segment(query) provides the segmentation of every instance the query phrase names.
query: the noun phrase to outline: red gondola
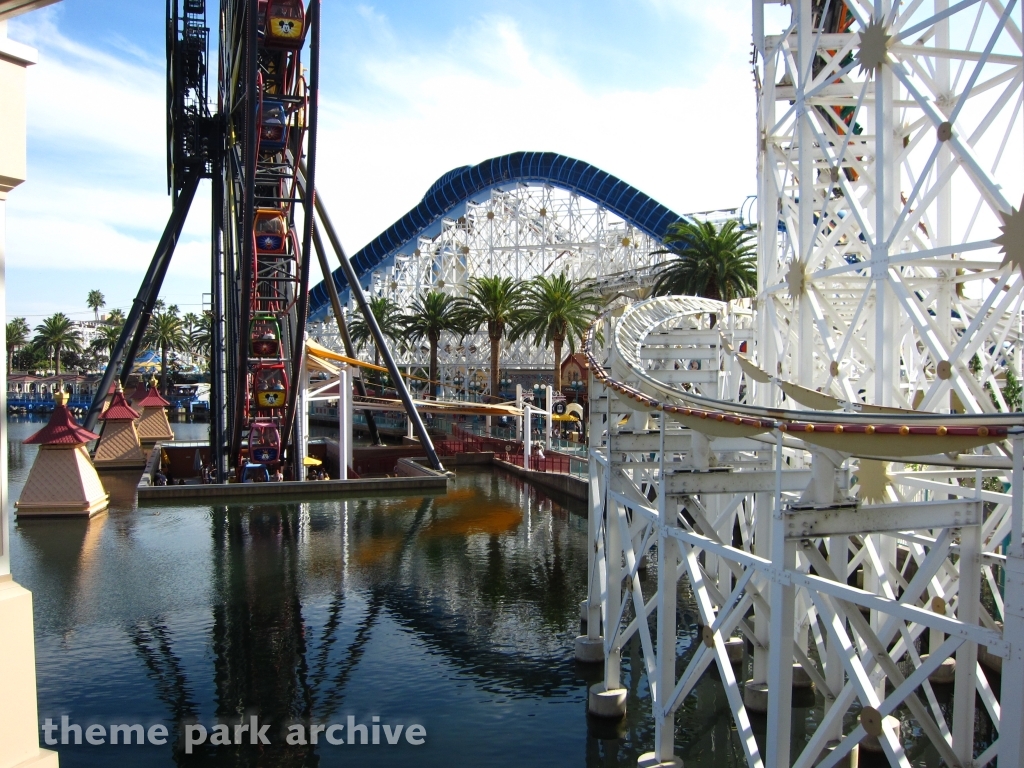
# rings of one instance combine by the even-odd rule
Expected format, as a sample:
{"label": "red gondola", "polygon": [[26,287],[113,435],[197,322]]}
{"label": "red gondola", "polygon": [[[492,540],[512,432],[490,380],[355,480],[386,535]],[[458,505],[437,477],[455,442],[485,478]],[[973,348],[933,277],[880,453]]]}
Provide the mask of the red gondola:
{"label": "red gondola", "polygon": [[280,459],[281,451],[281,437],[277,423],[269,419],[257,419],[250,425],[249,438],[249,453],[250,461],[264,464],[276,462]]}

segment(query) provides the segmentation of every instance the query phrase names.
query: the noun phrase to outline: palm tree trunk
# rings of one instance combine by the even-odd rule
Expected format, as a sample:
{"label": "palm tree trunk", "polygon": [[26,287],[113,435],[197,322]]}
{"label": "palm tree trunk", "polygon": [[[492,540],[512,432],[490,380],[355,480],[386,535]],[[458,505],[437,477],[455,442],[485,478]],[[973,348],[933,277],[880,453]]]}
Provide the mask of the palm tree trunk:
{"label": "palm tree trunk", "polygon": [[167,375],[168,353],[168,349],[166,344],[161,344],[161,377],[160,388],[163,393],[167,393]]}
{"label": "palm tree trunk", "polygon": [[496,395],[498,391],[499,381],[499,367],[500,347],[501,335],[497,336],[490,336],[490,392],[492,396]]}
{"label": "palm tree trunk", "polygon": [[55,348],[55,367],[56,375],[60,375],[61,371],[60,364],[60,357],[61,349],[59,346]]}
{"label": "palm tree trunk", "polygon": [[428,377],[430,381],[428,385],[428,389],[432,399],[436,399],[437,395],[438,367],[438,349],[439,341],[430,337],[429,342],[430,350]]}
{"label": "palm tree trunk", "polygon": [[562,349],[564,337],[554,336],[553,339],[554,354],[555,358],[553,375],[554,388],[554,392],[560,393],[562,388],[561,373]]}

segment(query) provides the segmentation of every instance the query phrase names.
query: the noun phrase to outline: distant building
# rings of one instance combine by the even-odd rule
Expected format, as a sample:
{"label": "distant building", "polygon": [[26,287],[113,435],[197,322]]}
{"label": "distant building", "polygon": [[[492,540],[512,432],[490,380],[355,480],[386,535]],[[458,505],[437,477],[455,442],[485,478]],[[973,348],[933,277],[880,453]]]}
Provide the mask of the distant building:
{"label": "distant building", "polygon": [[88,350],[93,341],[98,337],[100,327],[105,324],[101,321],[89,320],[87,321],[74,321],[73,326],[74,330],[78,333],[81,345],[83,350]]}

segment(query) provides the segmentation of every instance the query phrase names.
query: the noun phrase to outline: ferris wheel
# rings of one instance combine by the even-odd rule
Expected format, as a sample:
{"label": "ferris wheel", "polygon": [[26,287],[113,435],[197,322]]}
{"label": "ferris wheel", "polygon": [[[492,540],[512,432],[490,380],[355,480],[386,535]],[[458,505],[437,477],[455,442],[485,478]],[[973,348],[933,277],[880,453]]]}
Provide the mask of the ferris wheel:
{"label": "ferris wheel", "polygon": [[[345,269],[352,270],[315,188],[320,64],[320,0],[221,0],[215,12],[220,26],[215,80],[210,66],[207,0],[167,0],[167,179],[174,206],[85,422],[94,425],[114,379],[126,382],[154,311],[164,277],[201,179],[211,179],[211,454],[220,480],[251,462],[273,467],[293,460],[299,389],[307,384],[302,379],[311,259],[315,255],[326,272],[326,259],[316,217]],[[367,319],[422,443],[439,466],[428,437],[375,320]],[[366,303],[353,272],[353,295]],[[213,100],[207,90],[211,80],[216,90]]]}

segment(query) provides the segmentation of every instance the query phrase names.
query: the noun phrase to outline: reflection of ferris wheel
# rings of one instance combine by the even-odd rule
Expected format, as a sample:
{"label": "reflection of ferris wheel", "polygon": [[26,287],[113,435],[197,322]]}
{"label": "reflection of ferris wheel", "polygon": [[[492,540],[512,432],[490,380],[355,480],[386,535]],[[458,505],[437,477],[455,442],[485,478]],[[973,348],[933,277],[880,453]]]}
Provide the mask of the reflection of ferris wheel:
{"label": "reflection of ferris wheel", "polygon": [[[211,452],[221,480],[230,466],[241,466],[254,451],[272,464],[295,458],[289,451],[297,415],[297,392],[301,386],[310,267],[314,244],[323,270],[327,267],[314,219],[319,63],[320,0],[224,0],[220,3],[216,114],[211,114],[207,92],[209,35],[205,0],[168,0],[167,33],[167,167],[174,208],[85,422],[94,424],[115,377],[125,383],[154,310],[163,279],[201,178],[212,179]],[[344,268],[351,271],[320,201],[315,206]],[[408,408],[412,403],[396,369],[392,375]],[[432,450],[419,417],[411,417],[431,455]],[[375,323],[370,323],[380,347],[384,341]]]}

